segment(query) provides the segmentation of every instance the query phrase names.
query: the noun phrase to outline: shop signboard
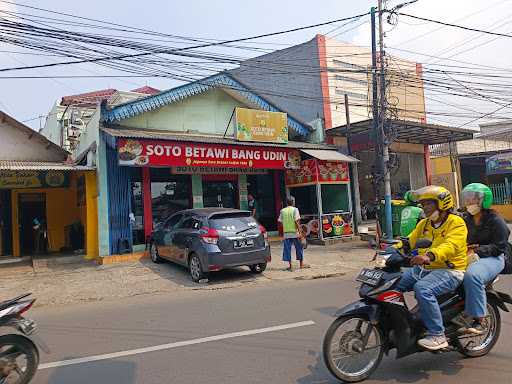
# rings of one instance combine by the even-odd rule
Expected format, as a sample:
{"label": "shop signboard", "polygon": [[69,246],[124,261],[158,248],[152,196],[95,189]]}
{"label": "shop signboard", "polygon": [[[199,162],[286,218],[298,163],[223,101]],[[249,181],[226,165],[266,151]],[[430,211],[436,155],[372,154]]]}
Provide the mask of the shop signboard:
{"label": "shop signboard", "polygon": [[242,141],[268,142],[285,144],[288,143],[288,137],[287,114],[279,112],[271,112],[237,107],[235,110],[235,136],[237,140]]}
{"label": "shop signboard", "polygon": [[35,188],[46,188],[65,187],[69,186],[69,178],[67,173],[60,171],[0,171],[0,189],[12,189]]}
{"label": "shop signboard", "polygon": [[348,163],[342,162],[333,162],[311,159],[302,161],[298,170],[287,170],[286,181],[288,186],[308,185],[314,183],[345,183],[349,181]]}
{"label": "shop signboard", "polygon": [[250,175],[261,174],[265,174],[268,172],[264,169],[250,168],[226,167],[205,167],[201,166],[197,167],[191,166],[180,166],[176,167],[171,167],[171,174],[198,174],[202,175],[213,174],[243,174]]}
{"label": "shop signboard", "polygon": [[353,235],[352,220],[352,213],[348,212],[339,213],[322,214],[321,227],[323,239],[333,238]]}
{"label": "shop signboard", "polygon": [[290,168],[299,163],[300,156],[297,150],[279,147],[266,147],[231,145],[196,143],[190,143],[170,141],[146,140],[120,139],[118,143],[119,164],[131,166],[208,167],[226,168],[227,167],[249,169],[281,169]]}
{"label": "shop signboard", "polygon": [[503,174],[512,173],[512,152],[503,153],[494,155],[486,159],[486,171],[487,175],[498,174]]}

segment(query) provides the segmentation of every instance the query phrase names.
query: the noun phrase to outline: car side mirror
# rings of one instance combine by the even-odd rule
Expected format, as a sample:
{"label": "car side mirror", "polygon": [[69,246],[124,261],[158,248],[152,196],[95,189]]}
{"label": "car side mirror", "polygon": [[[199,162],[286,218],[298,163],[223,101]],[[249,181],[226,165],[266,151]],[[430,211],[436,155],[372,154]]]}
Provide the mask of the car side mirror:
{"label": "car side mirror", "polygon": [[422,239],[418,239],[416,242],[416,248],[418,248],[423,249],[428,248],[432,245],[432,241],[428,239],[424,239],[424,238]]}

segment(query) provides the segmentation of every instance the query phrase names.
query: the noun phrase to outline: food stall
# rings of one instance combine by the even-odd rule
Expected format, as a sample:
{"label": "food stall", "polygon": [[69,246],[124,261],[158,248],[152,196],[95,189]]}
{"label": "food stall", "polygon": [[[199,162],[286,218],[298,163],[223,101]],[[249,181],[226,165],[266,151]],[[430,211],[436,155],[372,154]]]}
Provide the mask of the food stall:
{"label": "food stall", "polygon": [[301,214],[302,231],[309,241],[323,243],[332,239],[339,239],[353,236],[353,212],[350,191],[349,162],[358,161],[348,156],[339,154],[342,161],[323,160],[318,158],[310,158],[301,161],[300,166],[296,169],[286,171],[286,185],[288,193],[295,197],[296,204]]}

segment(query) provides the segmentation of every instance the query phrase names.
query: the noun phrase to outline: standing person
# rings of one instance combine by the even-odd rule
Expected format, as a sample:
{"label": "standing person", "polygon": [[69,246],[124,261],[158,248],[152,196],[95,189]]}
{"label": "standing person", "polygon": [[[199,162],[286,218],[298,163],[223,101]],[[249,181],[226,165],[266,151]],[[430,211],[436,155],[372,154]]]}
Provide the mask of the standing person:
{"label": "standing person", "polygon": [[293,243],[296,251],[296,258],[300,264],[300,268],[304,268],[303,261],[303,249],[301,241],[302,235],[300,231],[300,214],[298,208],[295,207],[295,198],[291,196],[287,198],[287,206],[281,210],[278,220],[283,225],[283,235],[284,239],[283,246],[283,261],[289,263],[287,270],[292,271],[291,248]]}
{"label": "standing person", "polygon": [[479,335],[484,333],[487,329],[485,318],[487,314],[487,302],[485,286],[494,279],[505,268],[505,260],[510,258],[508,240],[510,231],[506,223],[497,213],[490,209],[493,202],[492,190],[486,185],[479,183],[473,183],[466,186],[462,192],[462,202],[465,209],[464,219],[468,228],[468,257],[473,261],[469,266],[464,277],[463,283],[465,292],[465,312],[452,321],[461,327],[460,332]]}
{"label": "standing person", "polygon": [[32,227],[34,231],[34,254],[42,254],[46,252],[47,248],[46,239],[47,235],[46,230],[46,226],[44,220],[37,217],[35,217],[32,222]]}
{"label": "standing person", "polygon": [[257,218],[257,203],[253,195],[252,194],[248,194],[247,196],[248,200],[248,207],[251,214],[256,220]]}

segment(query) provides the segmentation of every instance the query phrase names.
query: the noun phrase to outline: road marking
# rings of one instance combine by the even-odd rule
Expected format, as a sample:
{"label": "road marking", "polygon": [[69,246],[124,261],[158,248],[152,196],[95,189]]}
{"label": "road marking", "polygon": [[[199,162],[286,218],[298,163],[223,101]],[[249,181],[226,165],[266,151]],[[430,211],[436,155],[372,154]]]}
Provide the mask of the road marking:
{"label": "road marking", "polygon": [[38,365],[40,370],[66,366],[74,365],[99,361],[146,353],[171,349],[186,346],[222,340],[265,333],[274,332],[301,327],[307,326],[316,324],[312,320],[286,324],[270,327],[236,332],[183,341],[159,345],[111,353],[53,362]]}

